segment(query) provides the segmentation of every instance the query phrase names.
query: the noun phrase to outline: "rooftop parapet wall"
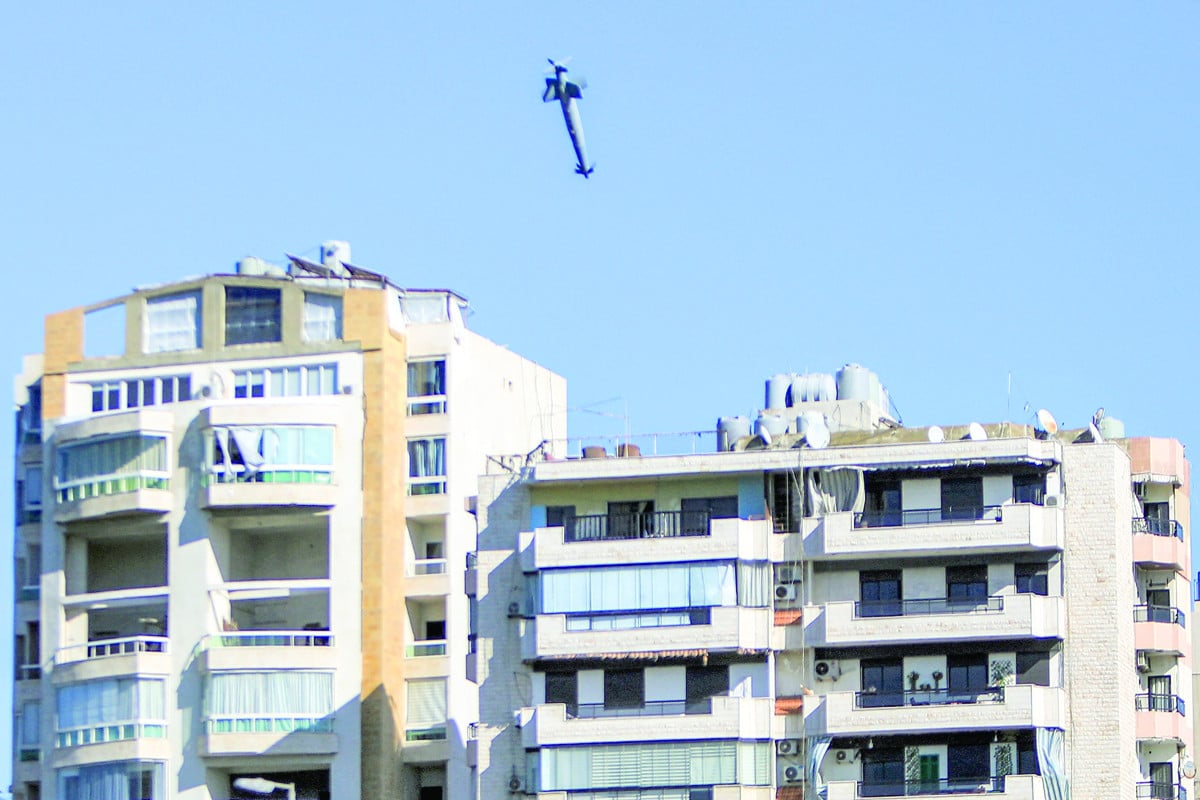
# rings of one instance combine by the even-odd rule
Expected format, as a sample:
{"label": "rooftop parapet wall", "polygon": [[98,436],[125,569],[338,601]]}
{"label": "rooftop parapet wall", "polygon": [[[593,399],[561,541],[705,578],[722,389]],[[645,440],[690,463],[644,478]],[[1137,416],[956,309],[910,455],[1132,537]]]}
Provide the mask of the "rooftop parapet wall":
{"label": "rooftop parapet wall", "polygon": [[1131,471],[1135,479],[1139,477],[1148,477],[1152,480],[1163,482],[1169,480],[1187,491],[1190,489],[1190,466],[1185,457],[1183,444],[1174,439],[1155,437],[1138,437],[1123,440],[1123,445],[1131,460]]}

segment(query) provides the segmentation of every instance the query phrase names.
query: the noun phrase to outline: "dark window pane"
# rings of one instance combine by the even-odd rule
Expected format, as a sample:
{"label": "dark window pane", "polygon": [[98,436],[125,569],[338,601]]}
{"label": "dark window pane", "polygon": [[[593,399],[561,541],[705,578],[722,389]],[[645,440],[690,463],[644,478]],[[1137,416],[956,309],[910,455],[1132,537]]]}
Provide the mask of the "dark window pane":
{"label": "dark window pane", "polygon": [[1017,563],[1015,567],[1015,588],[1018,593],[1025,593],[1048,596],[1049,565],[1044,564]]}
{"label": "dark window pane", "polygon": [[644,705],[644,674],[641,669],[635,670],[605,670],[604,675],[604,704],[606,708],[637,708]]}
{"label": "dark window pane", "polygon": [[1043,686],[1050,686],[1050,652],[1018,652],[1016,656],[1016,673],[1015,682],[1023,684],[1033,684]]}
{"label": "dark window pane", "polygon": [[[989,686],[988,663],[988,658],[985,654],[951,656],[947,657],[948,687],[952,695],[951,700],[959,699],[973,702],[975,692],[984,690]],[[954,693],[962,693],[966,696],[960,698],[954,697]]]}
{"label": "dark window pane", "polygon": [[859,615],[864,617],[877,616],[899,616],[902,612],[902,593],[901,572],[897,570],[885,570],[881,571],[869,571],[860,573],[860,600]]}
{"label": "dark window pane", "polygon": [[280,290],[252,287],[228,286],[226,290],[225,325],[226,345],[231,345],[266,342],[277,342],[281,340],[281,323]]}
{"label": "dark window pane", "polygon": [[1040,474],[1030,475],[1013,475],[1013,498],[1015,503],[1028,503],[1040,505],[1044,503],[1045,489],[1045,476]]}
{"label": "dark window pane", "polygon": [[950,743],[948,747],[947,760],[947,773],[950,781],[957,781],[977,783],[991,775],[990,758],[990,747],[987,743],[967,744]]}
{"label": "dark window pane", "polygon": [[686,674],[686,698],[689,704],[713,697],[727,694],[729,690],[729,673],[728,666],[701,666],[687,667]]}
{"label": "dark window pane", "polygon": [[569,527],[575,516],[575,506],[548,506],[546,510],[546,523],[547,527]]}
{"label": "dark window pane", "polygon": [[983,494],[981,477],[973,478],[950,478],[941,480],[941,514],[943,519],[952,520],[979,519],[982,514]]}
{"label": "dark window pane", "polygon": [[950,567],[946,568],[947,595],[948,600],[968,603],[974,603],[987,600],[987,568],[984,564],[958,567]]}
{"label": "dark window pane", "polygon": [[572,707],[577,705],[577,672],[548,672],[545,676],[545,694],[547,703],[562,703]]}

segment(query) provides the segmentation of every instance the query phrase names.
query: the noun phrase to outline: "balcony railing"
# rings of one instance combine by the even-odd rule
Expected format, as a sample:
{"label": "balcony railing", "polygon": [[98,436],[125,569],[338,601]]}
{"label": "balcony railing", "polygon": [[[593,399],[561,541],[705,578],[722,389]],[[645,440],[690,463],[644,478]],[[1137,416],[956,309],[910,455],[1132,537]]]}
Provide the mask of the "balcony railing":
{"label": "balcony railing", "polygon": [[447,729],[444,725],[432,727],[407,729],[405,732],[405,741],[432,741],[445,740],[447,737]]}
{"label": "balcony railing", "polygon": [[855,694],[855,708],[876,708],[910,706],[945,705],[989,703],[1000,703],[1004,701],[1004,688],[999,686],[974,689],[942,689],[899,691],[860,691]]}
{"label": "balcony railing", "polygon": [[689,785],[681,787],[638,788],[570,791],[566,792],[566,800],[714,800],[714,787]]}
{"label": "balcony railing", "polygon": [[873,783],[861,782],[857,784],[857,797],[901,797],[918,795],[967,794],[977,794],[1003,792],[1005,788],[1005,778],[1001,776],[993,777],[988,776],[977,778],[951,778],[947,779]]}
{"label": "balcony railing", "polygon": [[167,652],[168,638],[160,636],[138,636],[91,641],[87,644],[87,659],[138,653],[162,653]]}
{"label": "balcony railing", "polygon": [[205,729],[208,734],[249,733],[286,733],[331,732],[333,728],[333,718],[328,716],[273,714],[241,714],[237,715],[213,714],[205,718]]}
{"label": "balcony railing", "polygon": [[1143,622],[1173,623],[1186,628],[1185,612],[1175,607],[1139,605],[1134,607],[1134,622]]}
{"label": "balcony railing", "polygon": [[1002,522],[1003,506],[996,505],[954,507],[863,512],[855,512],[854,523],[855,528],[878,527],[894,527],[935,524],[944,522],[989,521]]}
{"label": "balcony railing", "polygon": [[857,601],[854,607],[854,617],[859,618],[897,616],[912,616],[942,614],[997,613],[1003,612],[1004,606],[1003,597],[995,596],[975,600],[942,598],[899,600]]}
{"label": "balcony railing", "polygon": [[643,717],[697,715],[712,714],[712,698],[695,701],[678,700],[674,701],[649,701],[640,706],[624,707],[606,707],[604,703],[595,703],[572,705],[567,706],[567,717],[573,719],[590,719],[620,717]]}
{"label": "balcony railing", "polygon": [[1135,695],[1136,710],[1145,711],[1175,712],[1186,717],[1186,708],[1185,701],[1176,695],[1146,693]]}
{"label": "balcony railing", "polygon": [[447,570],[447,559],[443,558],[429,558],[427,559],[415,559],[413,562],[413,575],[432,575],[445,574]]}
{"label": "balcony railing", "polygon": [[578,516],[568,520],[565,526],[564,538],[566,542],[596,541],[618,539],[662,538],[711,535],[709,511],[654,511],[638,513],[618,513]]}
{"label": "balcony railing", "polygon": [[1136,517],[1132,519],[1132,532],[1136,534],[1149,534],[1176,538],[1182,541],[1184,537],[1183,525],[1176,520],[1170,520]]}
{"label": "balcony railing", "polygon": [[699,608],[626,610],[616,611],[597,611],[566,615],[565,631],[614,630],[711,624],[711,610],[708,606]]}
{"label": "balcony railing", "polygon": [[1159,782],[1140,782],[1135,785],[1136,797],[1140,800],[1144,799],[1153,800],[1187,800],[1188,796],[1186,789],[1181,785]]}
{"label": "balcony railing", "polygon": [[166,722],[154,722],[122,721],[93,726],[56,731],[56,747],[62,748],[107,742],[146,738],[166,738]]}
{"label": "balcony railing", "polygon": [[415,642],[406,647],[406,657],[420,657],[443,656],[446,654],[446,648],[447,644],[446,640],[427,640],[423,641]]}
{"label": "balcony railing", "polygon": [[293,631],[238,631],[212,635],[208,640],[209,647],[328,647],[333,645],[333,638],[330,633],[322,631],[301,632]]}

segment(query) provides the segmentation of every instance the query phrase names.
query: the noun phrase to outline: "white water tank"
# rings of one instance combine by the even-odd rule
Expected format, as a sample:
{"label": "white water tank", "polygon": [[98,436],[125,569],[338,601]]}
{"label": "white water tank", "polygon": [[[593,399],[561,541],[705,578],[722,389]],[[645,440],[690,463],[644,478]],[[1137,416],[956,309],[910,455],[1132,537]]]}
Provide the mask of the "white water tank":
{"label": "white water tank", "polygon": [[717,422],[717,429],[718,451],[725,452],[733,449],[737,442],[741,439],[749,436],[751,432],[751,427],[749,419],[743,416],[736,416],[732,417],[720,417]]}
{"label": "white water tank", "polygon": [[[871,379],[875,376],[866,368],[857,364],[846,364],[837,374],[837,400],[851,400],[866,402],[873,399]],[[878,384],[878,377],[874,379]]]}
{"label": "white water tank", "polygon": [[792,380],[792,375],[780,373],[772,376],[766,382],[765,409],[781,409],[786,407],[787,392]]}

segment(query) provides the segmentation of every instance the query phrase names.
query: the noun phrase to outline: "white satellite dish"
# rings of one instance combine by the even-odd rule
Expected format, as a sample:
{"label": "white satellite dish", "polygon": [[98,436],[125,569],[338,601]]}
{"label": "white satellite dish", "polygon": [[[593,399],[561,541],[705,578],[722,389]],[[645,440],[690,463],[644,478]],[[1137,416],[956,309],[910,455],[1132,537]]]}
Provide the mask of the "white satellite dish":
{"label": "white satellite dish", "polygon": [[927,434],[928,441],[935,443],[940,443],[945,441],[945,434],[943,429],[940,426],[934,425],[928,429]]}
{"label": "white satellite dish", "polygon": [[1092,442],[1097,443],[1102,443],[1104,439],[1096,423],[1093,422],[1088,425]]}
{"label": "white satellite dish", "polygon": [[805,437],[808,446],[813,449],[823,449],[829,446],[831,436],[830,431],[823,418],[810,421]]}
{"label": "white satellite dish", "polygon": [[758,428],[758,434],[764,443],[765,446],[770,447],[773,440],[771,435],[766,426],[763,425]]}
{"label": "white satellite dish", "polygon": [[988,437],[986,431],[980,423],[976,422],[971,422],[968,431],[968,439],[979,441],[986,440]]}
{"label": "white satellite dish", "polygon": [[1101,421],[1105,416],[1105,407],[1099,407],[1093,415],[1092,420],[1093,424],[1099,426]]}
{"label": "white satellite dish", "polygon": [[1039,424],[1046,433],[1050,435],[1057,433],[1059,426],[1054,416],[1048,410],[1043,408],[1036,411],[1036,416]]}

